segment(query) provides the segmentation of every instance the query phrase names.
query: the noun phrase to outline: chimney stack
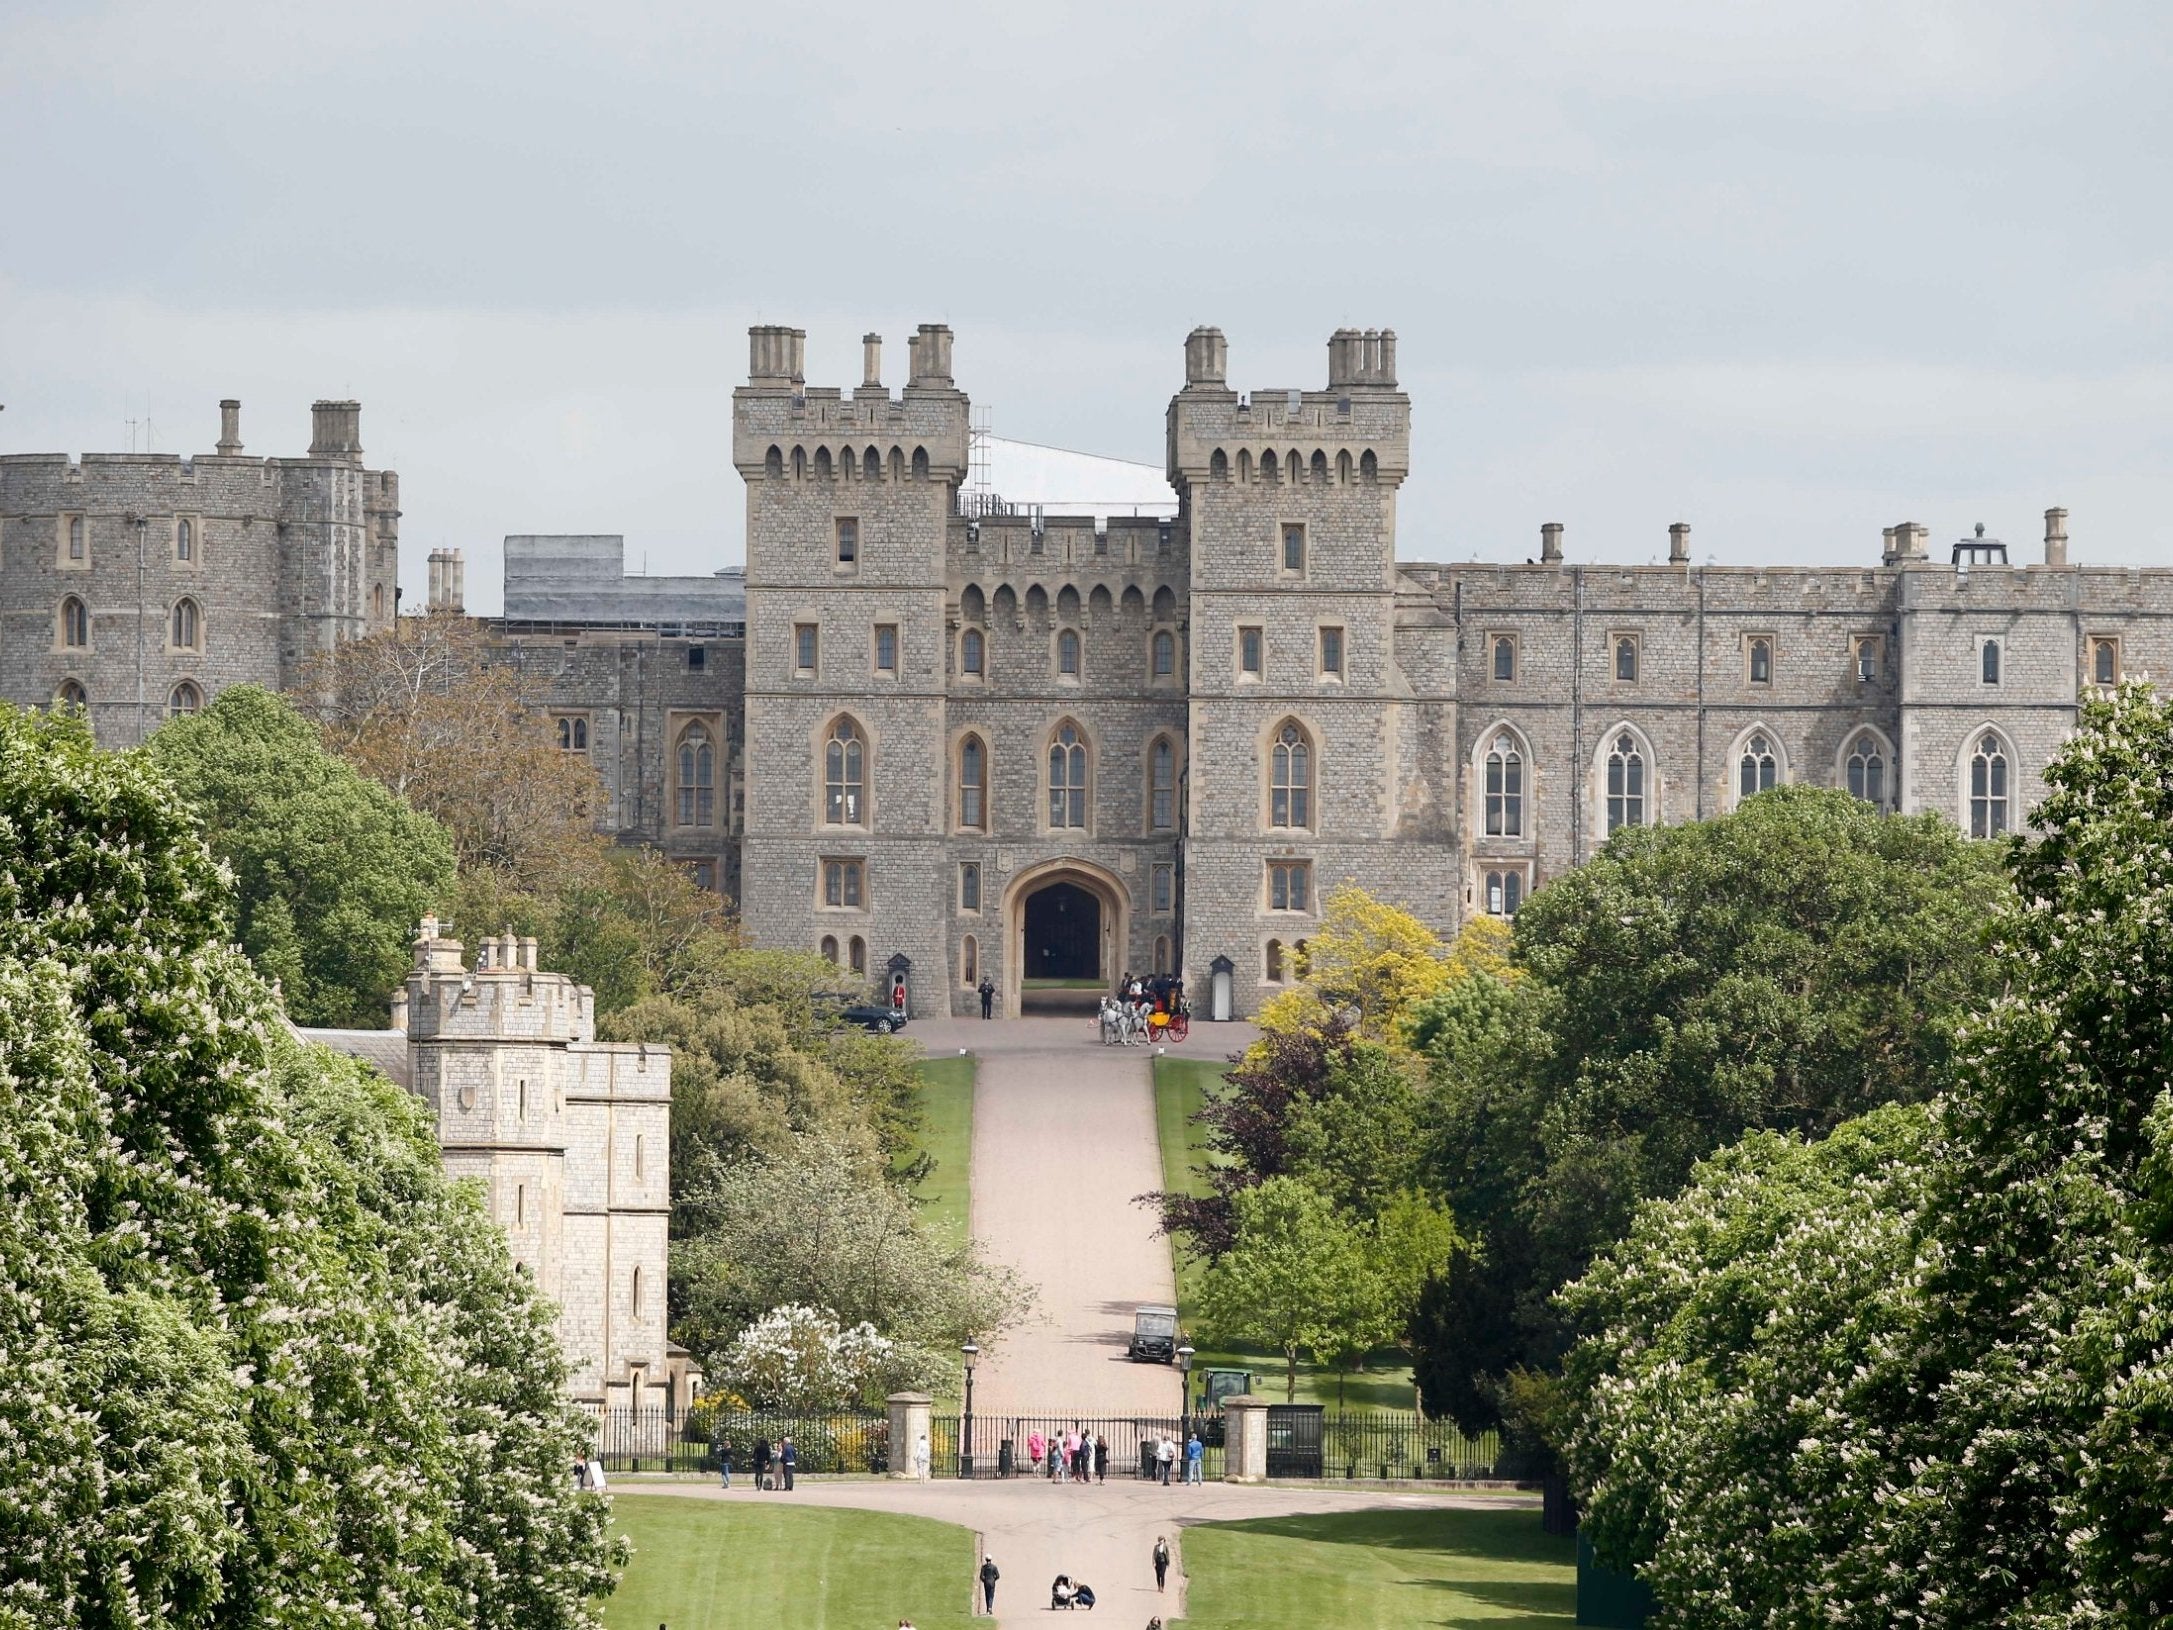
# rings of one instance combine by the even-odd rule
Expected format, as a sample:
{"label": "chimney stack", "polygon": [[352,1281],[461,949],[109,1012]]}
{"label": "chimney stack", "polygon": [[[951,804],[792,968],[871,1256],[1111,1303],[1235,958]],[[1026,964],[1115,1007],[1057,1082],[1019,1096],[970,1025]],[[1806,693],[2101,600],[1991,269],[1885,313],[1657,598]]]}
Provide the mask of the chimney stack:
{"label": "chimney stack", "polygon": [[1541,563],[1546,564],[1561,564],[1563,557],[1562,549],[1563,525],[1557,521],[1542,524],[1542,542]]}
{"label": "chimney stack", "polygon": [[1672,565],[1686,568],[1690,560],[1690,550],[1689,541],[1691,529],[1688,523],[1672,523],[1669,528],[1670,548],[1669,560]]}
{"label": "chimney stack", "polygon": [[429,612],[464,613],[464,563],[462,553],[458,548],[440,548],[431,552],[428,558],[428,588],[426,608]]}
{"label": "chimney stack", "polygon": [[778,325],[759,325],[749,328],[750,356],[749,384],[785,387],[802,381],[805,331]]}
{"label": "chimney stack", "polygon": [[221,415],[221,434],[215,449],[218,455],[224,457],[240,456],[243,450],[239,430],[240,402],[235,399],[224,399],[219,404]]}
{"label": "chimney stack", "polygon": [[911,383],[945,387],[952,386],[951,361],[952,332],[947,326],[938,324],[921,324],[910,346],[912,357]]}
{"label": "chimney stack", "polygon": [[1882,563],[1889,566],[1925,560],[1928,553],[1928,528],[1917,523],[1904,522],[1882,529]]}
{"label": "chimney stack", "polygon": [[354,401],[320,401],[313,404],[313,440],[309,456],[316,458],[359,462],[364,453],[359,438],[359,403]]}
{"label": "chimney stack", "polygon": [[864,369],[863,389],[881,389],[881,336],[873,331],[863,335]]}
{"label": "chimney stack", "polygon": [[1201,326],[1191,331],[1185,342],[1186,384],[1188,388],[1195,386],[1226,387],[1227,359],[1227,342],[1220,328]]}
{"label": "chimney stack", "polygon": [[2044,548],[2046,565],[2063,567],[2068,564],[2067,510],[2055,506],[2045,512]]}

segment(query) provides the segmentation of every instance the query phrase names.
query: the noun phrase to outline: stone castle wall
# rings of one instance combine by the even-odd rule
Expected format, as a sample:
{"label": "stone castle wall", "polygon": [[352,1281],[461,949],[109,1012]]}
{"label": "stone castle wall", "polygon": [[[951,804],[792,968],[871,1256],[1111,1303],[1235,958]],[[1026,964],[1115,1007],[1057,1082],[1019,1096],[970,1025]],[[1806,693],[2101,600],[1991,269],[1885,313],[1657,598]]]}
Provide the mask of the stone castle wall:
{"label": "stone castle wall", "polygon": [[[174,710],[201,704],[235,683],[293,686],[308,661],[336,641],[391,626],[396,602],[399,496],[397,475],[364,469],[355,404],[318,403],[311,452],[302,458],[263,459],[240,456],[237,407],[229,403],[221,452],[186,458],[172,454],[11,455],[0,458],[0,699],[40,707],[79,688],[100,741],[133,745]],[[194,645],[175,644],[175,608],[186,599],[196,609]],[[62,608],[72,597],[88,610],[87,639],[75,645]]]}

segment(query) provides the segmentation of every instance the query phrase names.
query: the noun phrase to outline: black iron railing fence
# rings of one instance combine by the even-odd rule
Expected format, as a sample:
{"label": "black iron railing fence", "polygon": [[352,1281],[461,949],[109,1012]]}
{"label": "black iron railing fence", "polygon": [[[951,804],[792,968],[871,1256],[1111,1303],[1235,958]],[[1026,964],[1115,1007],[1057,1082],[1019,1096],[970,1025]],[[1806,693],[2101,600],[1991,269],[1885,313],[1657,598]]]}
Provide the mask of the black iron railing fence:
{"label": "black iron railing fence", "polygon": [[[677,1416],[661,1410],[597,1409],[598,1450],[607,1472],[717,1472],[719,1443],[730,1446],[735,1478],[754,1476],[758,1442],[777,1447],[792,1439],[798,1475],[870,1475],[888,1472],[895,1452],[901,1469],[916,1469],[919,1444],[891,1445],[887,1414],[870,1410],[811,1414],[698,1407]],[[1071,1478],[1076,1469],[1052,1464],[1051,1442],[1061,1446],[1069,1434],[1090,1434],[1107,1449],[1090,1471],[1098,1479],[1141,1480],[1159,1476],[1156,1448],[1165,1436],[1178,1447],[1172,1481],[1186,1475],[1185,1443],[1195,1431],[1203,1443],[1200,1477],[1211,1482],[1224,1476],[1224,1424],[1219,1412],[1188,1416],[974,1415],[969,1428],[961,1413],[931,1417],[927,1473],[939,1479]],[[1278,1406],[1268,1411],[1268,1476],[1334,1480],[1470,1480],[1518,1475],[1494,1432],[1468,1437],[1449,1423],[1395,1410],[1340,1413]]]}
{"label": "black iron railing fence", "polygon": [[735,1477],[753,1477],[759,1442],[778,1449],[790,1438],[799,1475],[872,1474],[888,1470],[889,1428],[886,1413],[865,1411],[813,1414],[701,1408],[676,1416],[654,1409],[614,1409],[597,1411],[600,1453],[606,1472],[717,1472],[719,1443],[730,1446]]}

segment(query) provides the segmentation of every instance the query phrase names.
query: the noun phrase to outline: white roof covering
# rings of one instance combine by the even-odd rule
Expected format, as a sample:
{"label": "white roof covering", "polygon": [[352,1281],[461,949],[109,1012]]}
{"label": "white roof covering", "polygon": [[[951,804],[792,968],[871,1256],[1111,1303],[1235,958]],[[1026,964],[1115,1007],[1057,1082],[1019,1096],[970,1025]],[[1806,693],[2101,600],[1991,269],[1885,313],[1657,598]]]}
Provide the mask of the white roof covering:
{"label": "white roof covering", "polygon": [[1161,466],[1062,449],[989,435],[984,439],[988,463],[987,481],[994,494],[1018,510],[1040,509],[1044,514],[1111,516],[1175,514],[1176,499]]}

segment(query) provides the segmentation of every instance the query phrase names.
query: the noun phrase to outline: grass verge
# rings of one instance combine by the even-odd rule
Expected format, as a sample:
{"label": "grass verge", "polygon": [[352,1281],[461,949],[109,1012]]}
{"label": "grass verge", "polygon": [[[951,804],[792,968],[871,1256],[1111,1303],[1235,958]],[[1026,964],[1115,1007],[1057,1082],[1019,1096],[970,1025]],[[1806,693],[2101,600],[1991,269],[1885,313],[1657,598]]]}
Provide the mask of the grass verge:
{"label": "grass verge", "polygon": [[922,1122],[917,1151],[932,1157],[932,1169],[916,1190],[922,1221],[932,1236],[954,1250],[967,1242],[970,1226],[970,1163],[975,1061],[969,1057],[925,1059],[918,1066],[922,1084]]}
{"label": "grass verge", "polygon": [[[1223,1078],[1227,1067],[1223,1062],[1163,1056],[1154,1061],[1155,1112],[1165,1190],[1200,1195],[1208,1193],[1207,1174],[1210,1158],[1202,1129],[1193,1118]],[[1200,1283],[1205,1265],[1178,1249],[1175,1262],[1180,1322],[1199,1349],[1193,1361],[1195,1373],[1213,1367],[1251,1370],[1257,1392],[1278,1402],[1284,1400],[1284,1364],[1280,1355],[1254,1346],[1214,1347],[1197,1334]],[[1383,1353],[1370,1360],[1366,1371],[1343,1378],[1339,1403],[1346,1409],[1411,1409],[1414,1395],[1410,1366],[1394,1353]],[[1300,1361],[1295,1402],[1338,1408],[1339,1390],[1336,1374]]]}
{"label": "grass verge", "polygon": [[975,1551],[971,1531],[927,1519],[851,1511],[705,1501],[681,1497],[620,1495],[614,1498],[614,1525],[634,1542],[634,1555],[614,1594],[600,1606],[607,1630],[741,1630],[787,1624],[812,1630],[864,1630],[908,1618],[922,1630],[971,1623],[967,1609]]}
{"label": "grass verge", "polygon": [[1575,1541],[1544,1535],[1538,1511],[1413,1510],[1279,1518],[1187,1527],[1182,1541],[1189,1582],[1184,1630],[1314,1630],[1348,1626],[1486,1626],[1488,1630],[1551,1630],[1575,1623]]}

